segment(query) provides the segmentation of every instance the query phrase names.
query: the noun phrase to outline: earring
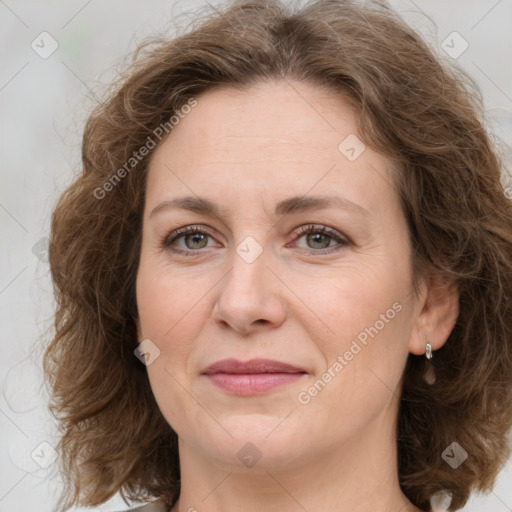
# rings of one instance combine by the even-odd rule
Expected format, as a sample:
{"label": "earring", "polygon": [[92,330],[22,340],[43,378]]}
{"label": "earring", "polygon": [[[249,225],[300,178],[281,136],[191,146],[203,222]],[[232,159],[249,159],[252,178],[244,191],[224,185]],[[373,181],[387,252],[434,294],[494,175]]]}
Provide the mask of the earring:
{"label": "earring", "polygon": [[430,343],[428,341],[426,344],[425,355],[428,360],[432,359],[433,354],[432,353],[432,347]]}
{"label": "earring", "polygon": [[[434,384],[436,380],[436,377],[433,364],[427,363],[425,366],[424,380],[430,385]],[[433,355],[432,348],[431,344],[427,341],[425,349],[425,355],[427,360],[431,360]]]}

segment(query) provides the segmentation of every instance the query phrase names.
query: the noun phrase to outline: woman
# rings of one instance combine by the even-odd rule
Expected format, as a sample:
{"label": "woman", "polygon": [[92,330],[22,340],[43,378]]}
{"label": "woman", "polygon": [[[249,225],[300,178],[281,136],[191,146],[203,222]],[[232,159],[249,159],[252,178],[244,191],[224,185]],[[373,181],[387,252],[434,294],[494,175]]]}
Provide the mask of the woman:
{"label": "woman", "polygon": [[44,357],[53,397],[51,408],[62,424],[61,463],[68,485],[60,505],[99,505],[119,491],[128,499],[158,499],[151,507],[174,512],[332,510],[373,511],[431,511],[431,499],[448,493],[451,511],[463,507],[473,489],[491,489],[510,452],[506,436],[512,424],[512,205],[501,182],[500,162],[483,126],[480,103],[461,75],[442,66],[421,40],[387,6],[324,0],[293,11],[277,1],[239,1],[173,40],[147,47],[109,100],[91,113],[83,137],[83,171],[62,197],[53,214],[50,262],[58,302],[55,336]]}

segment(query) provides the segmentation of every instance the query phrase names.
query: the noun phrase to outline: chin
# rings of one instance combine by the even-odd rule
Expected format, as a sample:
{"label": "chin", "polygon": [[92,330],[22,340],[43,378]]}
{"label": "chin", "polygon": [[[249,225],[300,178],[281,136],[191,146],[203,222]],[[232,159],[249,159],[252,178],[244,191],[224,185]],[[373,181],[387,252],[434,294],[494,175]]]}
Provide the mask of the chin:
{"label": "chin", "polygon": [[[296,430],[298,425],[290,424],[281,430],[282,426],[282,421],[286,414],[279,417],[273,415],[255,414],[246,415],[236,415],[219,419],[225,430],[220,427],[206,435],[203,431],[195,443],[214,460],[221,464],[226,469],[233,470],[233,465],[239,469],[245,467],[254,471],[285,469],[298,463],[299,459],[304,458],[305,464],[312,454],[305,453],[304,430]],[[299,446],[302,451],[297,451]]]}

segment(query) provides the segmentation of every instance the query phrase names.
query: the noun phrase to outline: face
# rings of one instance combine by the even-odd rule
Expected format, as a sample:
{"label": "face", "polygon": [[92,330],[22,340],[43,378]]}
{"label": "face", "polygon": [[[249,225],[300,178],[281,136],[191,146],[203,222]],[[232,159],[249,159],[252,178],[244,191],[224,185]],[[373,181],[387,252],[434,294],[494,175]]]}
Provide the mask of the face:
{"label": "face", "polygon": [[141,256],[137,279],[139,334],[153,355],[147,367],[152,390],[162,413],[186,447],[222,466],[244,463],[244,454],[261,454],[260,469],[293,466],[354,445],[354,441],[393,422],[396,414],[401,376],[406,362],[417,305],[412,288],[410,249],[407,227],[394,187],[390,162],[357,139],[355,113],[344,98],[300,82],[263,83],[242,92],[223,87],[197,97],[197,103],[152,155],[148,173]]}

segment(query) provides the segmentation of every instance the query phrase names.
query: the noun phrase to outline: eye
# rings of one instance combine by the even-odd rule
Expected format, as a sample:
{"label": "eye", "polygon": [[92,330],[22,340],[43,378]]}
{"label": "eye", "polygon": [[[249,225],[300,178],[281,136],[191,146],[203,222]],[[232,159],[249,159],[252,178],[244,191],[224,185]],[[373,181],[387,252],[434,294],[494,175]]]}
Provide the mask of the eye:
{"label": "eye", "polygon": [[[307,246],[300,247],[314,253],[325,253],[337,251],[350,244],[346,238],[337,231],[322,225],[314,225],[310,225],[304,226],[295,231],[295,243],[304,237]],[[172,232],[162,240],[161,244],[163,248],[168,248],[175,252],[187,255],[195,255],[200,254],[202,249],[213,246],[208,244],[209,238],[211,241],[214,237],[208,230],[200,226],[186,226]]]}
{"label": "eye", "polygon": [[[341,245],[342,248],[349,244],[348,240],[342,236],[339,232],[325,226],[310,225],[299,228],[295,233],[296,237],[296,242],[302,238],[305,238],[306,244],[306,249],[316,249],[312,252],[319,252],[326,249],[331,249],[325,252],[333,252],[333,250],[339,250]],[[336,242],[333,245],[332,242]]]}
{"label": "eye", "polygon": [[[208,246],[208,239],[213,237],[206,229],[199,226],[186,226],[173,232],[162,240],[162,246],[166,248],[171,248],[177,252],[180,252],[188,254],[193,253]],[[182,242],[181,247],[178,242]]]}

